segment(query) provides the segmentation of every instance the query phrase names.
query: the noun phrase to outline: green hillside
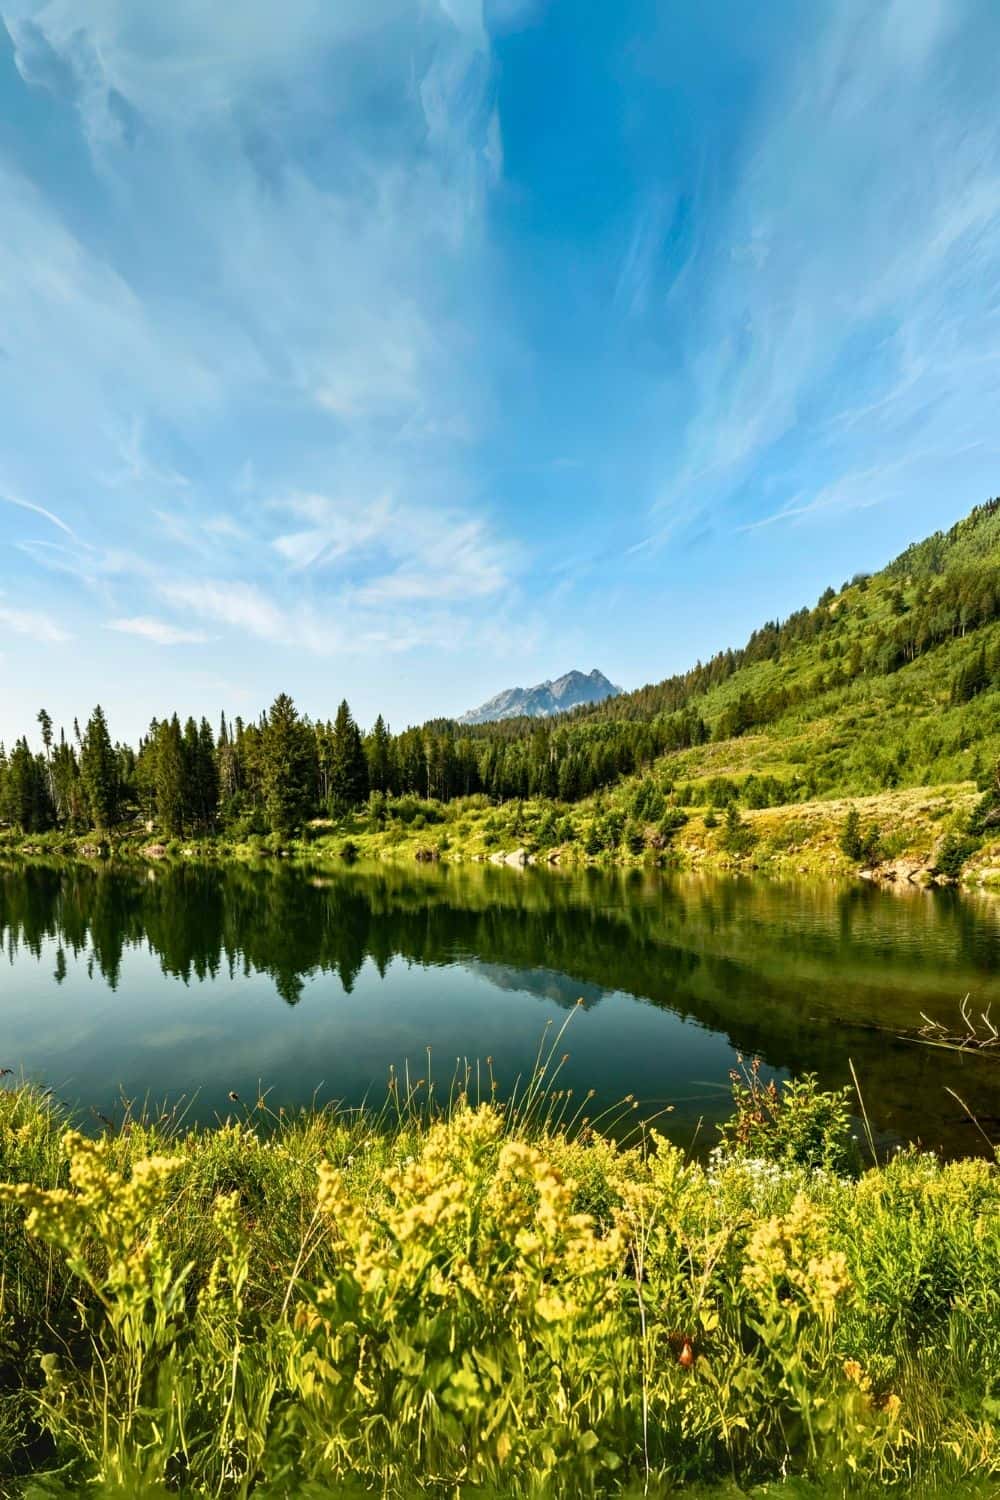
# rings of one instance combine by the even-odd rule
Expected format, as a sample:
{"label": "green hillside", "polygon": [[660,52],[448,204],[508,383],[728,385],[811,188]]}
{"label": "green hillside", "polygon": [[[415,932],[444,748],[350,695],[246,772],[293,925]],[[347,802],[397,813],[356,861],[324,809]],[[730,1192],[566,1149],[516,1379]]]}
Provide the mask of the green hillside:
{"label": "green hillside", "polygon": [[[961,864],[976,873],[992,866],[990,804],[1000,746],[1000,501],[993,500],[953,527],[910,547],[878,574],[858,576],[784,622],[766,624],[738,651],[725,652],[683,674],[574,714],[544,728],[526,721],[484,727],[480,737],[510,757],[584,758],[597,746],[617,752],[623,771],[588,797],[550,809],[534,776],[526,798],[485,813],[470,809],[456,819],[461,846],[478,854],[520,847],[543,857],[550,845],[595,857],[638,858],[666,850],[694,862],[774,864],[824,870],[873,863],[880,870],[898,859],[926,865],[950,836],[965,858],[945,857],[943,873],[954,874]],[[881,837],[856,857],[841,847],[844,821],[855,802],[867,833],[875,822]],[[704,811],[735,803],[750,834],[705,828]]]}
{"label": "green hillside", "polygon": [[761,774],[804,785],[809,795],[860,793],[979,777],[1000,751],[1000,501],[991,501],[951,529],[910,547],[879,574],[860,576],[779,624],[768,624],[756,631],[741,651],[722,653],[704,666],[576,715],[580,724],[643,719],[663,728],[683,718],[703,720],[708,740],[662,759],[682,777]]}

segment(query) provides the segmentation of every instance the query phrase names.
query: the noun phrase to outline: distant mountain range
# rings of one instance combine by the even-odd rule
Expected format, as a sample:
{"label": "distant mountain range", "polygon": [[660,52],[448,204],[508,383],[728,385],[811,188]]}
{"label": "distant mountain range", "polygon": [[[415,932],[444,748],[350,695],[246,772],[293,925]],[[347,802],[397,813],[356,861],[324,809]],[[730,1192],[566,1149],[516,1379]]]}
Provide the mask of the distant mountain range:
{"label": "distant mountain range", "polygon": [[587,674],[574,670],[554,680],[549,680],[528,689],[517,687],[503,691],[478,708],[464,713],[457,722],[464,724],[479,724],[524,716],[533,717],[546,717],[569,710],[582,704],[596,703],[622,693],[623,689],[615,685],[595,668]]}

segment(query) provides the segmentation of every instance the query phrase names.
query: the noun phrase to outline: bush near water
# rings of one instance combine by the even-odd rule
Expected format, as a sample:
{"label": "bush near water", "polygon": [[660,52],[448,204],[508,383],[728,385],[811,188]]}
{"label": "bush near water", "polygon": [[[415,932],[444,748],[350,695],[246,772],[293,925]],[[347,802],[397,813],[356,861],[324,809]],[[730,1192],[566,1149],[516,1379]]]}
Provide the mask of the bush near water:
{"label": "bush near water", "polygon": [[459,1092],[441,1113],[428,1107],[425,1083],[390,1090],[391,1115],[316,1113],[276,1119],[255,1105],[215,1128],[175,1130],[168,1121],[134,1121],[94,1139],[72,1130],[54,1104],[27,1086],[0,1094],[0,1448],[4,1494],[152,1496],[657,1496],[765,1486],[765,1494],[917,1493],[995,1494],[1000,1486],[1000,1171],[991,1159],[941,1160],[909,1149],[863,1171],[844,1095],[821,1093],[812,1079],[766,1087],[753,1066],[734,1081],[734,1116],[709,1160],[697,1163],[648,1128],[615,1145],[537,1076],[519,1103],[475,1102]]}

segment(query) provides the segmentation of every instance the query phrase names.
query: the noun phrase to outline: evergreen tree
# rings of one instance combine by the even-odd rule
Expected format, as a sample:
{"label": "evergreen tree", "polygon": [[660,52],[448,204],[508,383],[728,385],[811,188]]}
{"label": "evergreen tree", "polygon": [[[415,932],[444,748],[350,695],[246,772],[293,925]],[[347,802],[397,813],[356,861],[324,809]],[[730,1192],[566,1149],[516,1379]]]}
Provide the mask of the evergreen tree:
{"label": "evergreen tree", "polygon": [[279,694],[272,706],[260,734],[260,768],[265,809],[272,831],[285,839],[294,833],[312,812],[316,779],[316,755],[314,738],[308,725],[301,720],[289,695]]}
{"label": "evergreen tree", "polygon": [[199,725],[196,759],[196,790],[199,821],[205,829],[213,828],[217,815],[219,798],[219,776],[215,745],[211,727],[204,716]]}
{"label": "evergreen tree", "polygon": [[241,734],[242,726],[239,720],[235,722],[231,733],[227,724],[225,713],[221,715],[216,764],[218,783],[218,800],[226,807],[231,807],[241,788],[240,764],[237,735],[237,725]]}
{"label": "evergreen tree", "polygon": [[26,834],[41,832],[50,827],[53,820],[53,810],[48,788],[47,765],[43,759],[32,754],[26,738],[18,740],[6,762],[1,789],[0,816]]}
{"label": "evergreen tree", "polygon": [[856,807],[851,806],[848,811],[840,837],[840,849],[850,860],[857,860],[861,858],[863,851],[863,840],[861,830],[860,817]]}
{"label": "evergreen tree", "polygon": [[120,792],[117,759],[111,740],[103,711],[99,704],[94,710],[81,740],[80,763],[80,775],[87,809],[92,825],[99,831],[104,832],[114,827],[118,821]]}
{"label": "evergreen tree", "polygon": [[392,788],[391,735],[380,713],[365,744],[368,766],[368,776],[370,789],[374,792],[389,792]]}
{"label": "evergreen tree", "polygon": [[366,801],[369,789],[368,763],[361,734],[351,714],[347,701],[343,700],[340,705],[333,728],[329,777],[329,794],[332,811],[341,813]]}
{"label": "evergreen tree", "polygon": [[51,750],[53,742],[53,730],[51,717],[43,707],[37,715],[37,721],[40,727],[46,760],[51,759]]}
{"label": "evergreen tree", "polygon": [[157,818],[164,831],[171,836],[180,836],[185,828],[187,778],[183,740],[178,716],[174,714],[170,720],[164,720],[158,727],[155,748],[155,779]]}
{"label": "evergreen tree", "polygon": [[55,815],[58,820],[74,828],[81,826],[85,820],[85,806],[80,779],[78,762],[73,745],[66,740],[65,732],[61,729],[59,743],[54,752],[51,770]]}

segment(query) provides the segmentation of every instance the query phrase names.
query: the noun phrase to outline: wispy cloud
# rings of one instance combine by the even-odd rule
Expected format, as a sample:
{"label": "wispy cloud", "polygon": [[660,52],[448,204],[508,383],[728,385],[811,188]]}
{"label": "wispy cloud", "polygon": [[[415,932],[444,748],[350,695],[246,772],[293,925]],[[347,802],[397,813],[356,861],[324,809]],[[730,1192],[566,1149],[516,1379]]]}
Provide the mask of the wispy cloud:
{"label": "wispy cloud", "polygon": [[486,526],[478,521],[462,521],[440,517],[408,517],[411,529],[425,521],[427,529],[419,536],[411,536],[410,555],[393,570],[373,578],[358,589],[356,597],[361,604],[380,606],[396,601],[458,601],[489,598],[501,592],[509,583],[510,551],[498,545]]}
{"label": "wispy cloud", "polygon": [[39,611],[6,605],[0,594],[0,626],[19,635],[26,636],[43,643],[62,643],[70,640],[71,636],[58,622],[49,615]]}
{"label": "wispy cloud", "polygon": [[163,581],[158,586],[158,594],[170,605],[183,610],[189,610],[202,618],[246,632],[253,636],[272,641],[287,641],[290,637],[288,621],[284,612],[255,585],[241,580],[205,579],[196,581]]}
{"label": "wispy cloud", "polygon": [[[917,440],[956,454],[993,424],[1000,384],[1000,122],[988,99],[993,87],[969,43],[975,3],[913,0],[873,9],[859,0],[836,0],[823,27],[803,31],[798,61],[770,93],[770,108],[758,118],[739,182],[720,212],[705,201],[700,211],[715,214],[714,235],[703,242],[696,269],[700,284],[685,334],[688,414],[680,464],[666,474],[659,500],[661,529],[734,503],[752,476],[755,495],[773,475],[789,494],[780,516],[857,507],[860,488],[873,500],[886,493],[886,467]],[[822,501],[796,504],[798,489],[821,474]]]}
{"label": "wispy cloud", "polygon": [[161,619],[145,616],[113,619],[107,622],[107,628],[117,632],[136,636],[162,646],[167,646],[204,643],[208,638],[203,632],[182,628]]}
{"label": "wispy cloud", "polygon": [[52,511],[42,506],[0,489],[0,501],[16,508],[38,515],[71,537],[76,535],[70,526]]}
{"label": "wispy cloud", "polygon": [[[32,473],[36,492],[66,493],[65,517],[27,503],[81,546],[56,546],[16,528],[10,539],[40,570],[80,584],[95,627],[178,647],[214,635],[233,661],[249,640],[323,655],[415,649],[432,640],[445,650],[473,637],[498,596],[511,590],[517,555],[480,508],[478,486],[463,456],[488,420],[491,400],[479,351],[490,339],[493,298],[484,238],[487,196],[503,175],[503,148],[481,0],[290,0],[279,13],[264,0],[248,0],[235,32],[229,15],[183,0],[156,19],[124,10],[119,0],[0,0],[17,67],[30,90],[45,90],[88,209],[65,197],[66,173],[36,174],[12,155],[0,159],[0,325],[8,358],[0,371],[0,394],[17,437],[11,474]],[[530,11],[516,5],[497,21],[517,25]]]}

